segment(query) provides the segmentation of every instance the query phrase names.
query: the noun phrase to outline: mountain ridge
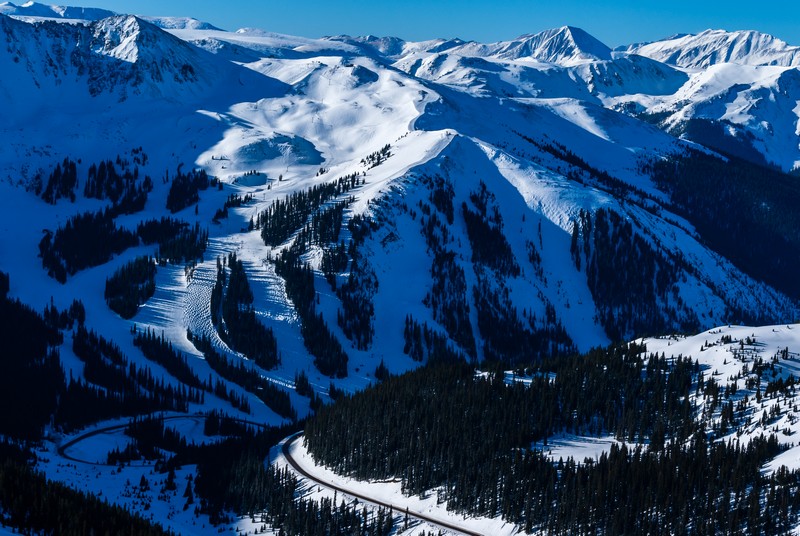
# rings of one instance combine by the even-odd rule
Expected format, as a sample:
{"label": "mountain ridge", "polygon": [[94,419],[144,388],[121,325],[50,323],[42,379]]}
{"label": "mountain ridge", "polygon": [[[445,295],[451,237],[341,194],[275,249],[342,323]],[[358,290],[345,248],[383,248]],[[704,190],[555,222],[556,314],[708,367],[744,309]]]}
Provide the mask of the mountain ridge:
{"label": "mountain ridge", "polygon": [[788,67],[797,67],[800,63],[800,47],[792,46],[773,36],[756,31],[732,31],[708,29],[698,34],[681,34],[661,40],[621,47],[618,50],[644,55],[653,59],[684,68],[705,68],[718,63],[733,63],[758,66],[763,65],[770,65]]}

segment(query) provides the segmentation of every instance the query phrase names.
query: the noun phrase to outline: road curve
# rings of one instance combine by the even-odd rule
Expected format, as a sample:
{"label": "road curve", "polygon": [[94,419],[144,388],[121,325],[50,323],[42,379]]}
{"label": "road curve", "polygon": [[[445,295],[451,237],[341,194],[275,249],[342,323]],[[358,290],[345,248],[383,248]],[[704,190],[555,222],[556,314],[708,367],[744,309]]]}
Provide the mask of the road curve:
{"label": "road curve", "polygon": [[290,446],[301,437],[301,433],[297,433],[287,439],[282,446],[282,453],[286,460],[293,470],[305,478],[321,486],[347,495],[369,503],[378,506],[393,510],[398,513],[406,513],[410,518],[414,518],[444,529],[468,536],[485,536],[484,534],[463,528],[456,525],[429,517],[423,513],[412,511],[400,506],[390,504],[324,481],[318,479],[302,468],[292,457],[290,451]]}
{"label": "road curve", "polygon": [[[57,447],[57,452],[60,457],[73,462],[98,466],[116,466],[119,464],[111,464],[85,460],[73,457],[66,453],[67,449],[93,436],[125,429],[130,424],[128,423],[104,427],[89,431],[73,438]],[[196,420],[203,419],[208,415],[204,414],[187,414],[185,415],[176,415],[160,417],[163,421],[178,420]],[[234,421],[253,426],[263,428],[267,425],[263,423],[259,423],[243,419],[233,418]],[[159,417],[156,415],[146,415],[142,417]]]}

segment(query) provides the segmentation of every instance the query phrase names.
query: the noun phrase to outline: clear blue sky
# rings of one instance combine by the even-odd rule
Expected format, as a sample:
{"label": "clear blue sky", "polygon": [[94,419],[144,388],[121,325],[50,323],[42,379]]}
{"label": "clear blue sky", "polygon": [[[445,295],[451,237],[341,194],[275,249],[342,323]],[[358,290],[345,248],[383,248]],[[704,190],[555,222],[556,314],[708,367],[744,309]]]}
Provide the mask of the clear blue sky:
{"label": "clear blue sky", "polygon": [[[280,0],[77,0],[83,5],[110,9],[118,12],[151,15],[192,16],[228,30],[244,27],[255,27],[274,32],[311,37],[336,34],[396,36],[411,40],[457,37],[485,42],[511,39],[523,34],[566,25],[581,27],[610,46],[662,38],[675,33],[694,33],[707,28],[752,29],[772,34],[792,44],[800,45],[800,0],[743,1],[739,0],[615,0],[494,0],[394,0]],[[62,0],[58,3],[76,4]]]}

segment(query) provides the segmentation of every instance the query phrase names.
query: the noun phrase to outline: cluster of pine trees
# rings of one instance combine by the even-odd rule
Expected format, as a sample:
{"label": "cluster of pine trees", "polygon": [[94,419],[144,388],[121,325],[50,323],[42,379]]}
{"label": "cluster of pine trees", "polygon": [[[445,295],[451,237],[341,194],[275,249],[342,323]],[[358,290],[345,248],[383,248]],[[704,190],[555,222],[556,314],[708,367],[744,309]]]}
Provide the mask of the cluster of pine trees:
{"label": "cluster of pine trees", "polygon": [[326,280],[335,291],[337,288],[337,274],[343,272],[347,269],[349,261],[348,249],[342,239],[338,244],[323,248],[323,253],[320,265],[320,270],[323,274]]}
{"label": "cluster of pine trees", "polygon": [[158,244],[157,259],[159,263],[193,262],[201,258],[208,242],[208,232],[196,224],[192,227],[185,222],[169,218],[143,221],[134,232],[116,225],[114,219],[116,215],[110,208],[97,212],[88,212],[71,217],[63,226],[59,226],[55,232],[47,231],[39,244],[39,255],[50,276],[63,283],[67,277],[81,270],[106,263],[116,254],[139,244],[139,238],[145,245]]}
{"label": "cluster of pine trees", "polygon": [[555,309],[550,303],[546,303],[544,318],[540,319],[525,310],[521,318],[517,309],[511,302],[508,288],[500,281],[495,282],[490,272],[479,266],[475,270],[477,278],[477,285],[473,287],[473,300],[476,308],[478,328],[483,339],[484,358],[516,366],[534,359],[542,359],[547,357],[568,355],[575,352],[575,347],[569,335],[557,317]]}
{"label": "cluster of pine trees", "polygon": [[[222,208],[217,210],[212,220],[215,223],[219,223],[220,220],[228,218],[228,208],[237,208],[245,205],[251,202],[253,198],[252,194],[247,194],[243,196],[236,193],[229,195]],[[254,225],[251,220],[251,230]]]}
{"label": "cluster of pine trees", "polygon": [[111,277],[106,280],[104,296],[109,307],[123,318],[129,319],[136,315],[138,308],[148,300],[155,292],[155,279],[156,267],[152,258],[145,256],[140,256],[119,268]]}
{"label": "cluster of pine trees", "polygon": [[[421,230],[433,259],[431,267],[432,285],[423,302],[430,308],[435,321],[444,328],[449,338],[457,343],[461,351],[473,358],[477,358],[477,348],[470,318],[470,305],[475,306],[478,328],[484,342],[482,350],[486,359],[513,364],[525,362],[532,358],[574,353],[574,346],[551,304],[545,303],[545,314],[539,318],[525,310],[521,316],[512,301],[502,278],[519,276],[521,270],[502,229],[502,221],[494,195],[481,180],[478,191],[470,192],[469,203],[462,203],[462,214],[472,250],[471,262],[477,281],[470,294],[460,256],[452,249],[453,237],[447,228],[455,222],[456,213],[454,206],[455,193],[452,183],[439,176],[421,176],[418,182],[428,190],[428,202],[419,201]],[[404,335],[406,353],[419,360],[436,354],[451,357],[454,353],[435,331],[426,325],[421,325],[407,318]]]}
{"label": "cluster of pine trees", "polygon": [[[133,171],[129,170],[129,163],[117,156],[116,164],[110,160],[104,160],[89,167],[83,190],[84,197],[102,200],[109,200],[113,203],[108,209],[113,216],[136,213],[144,208],[149,193],[153,188],[152,178],[146,176],[140,181],[138,166],[134,166]],[[43,200],[54,205],[60,198],[67,198],[74,202],[76,197],[75,191],[78,187],[77,163],[66,157],[62,163],[57,163],[54,169],[49,175],[41,195]],[[118,171],[118,167],[124,171]]]}
{"label": "cluster of pine trees", "polygon": [[128,248],[139,244],[136,234],[115,224],[113,214],[107,209],[99,212],[88,212],[71,217],[63,226],[59,226],[55,232],[47,231],[39,244],[39,252],[43,266],[51,277],[62,283],[66,281],[67,275],[72,275],[80,270],[108,262],[114,254],[118,254]]}
{"label": "cluster of pine trees", "polygon": [[164,367],[167,372],[185,385],[211,393],[223,400],[227,401],[234,407],[245,413],[250,413],[250,405],[247,397],[233,388],[229,389],[223,381],[217,377],[215,382],[211,376],[204,380],[200,379],[189,364],[186,356],[176,351],[170,342],[165,339],[163,333],[157,336],[152,330],[138,331],[134,326],[134,345],[140,349],[146,358]]}
{"label": "cluster of pine trees", "polygon": [[404,353],[408,355],[415,361],[433,363],[439,361],[460,362],[464,360],[464,354],[459,350],[454,348],[449,338],[444,334],[432,328],[426,323],[419,324],[411,315],[407,315],[404,324]]}
{"label": "cluster of pine trees", "polygon": [[[258,216],[254,227],[259,228],[265,244],[274,247],[284,243],[294,233],[295,238],[291,247],[285,250],[275,259],[276,271],[286,282],[287,293],[293,302],[302,322],[301,330],[306,348],[315,356],[315,364],[322,373],[330,376],[343,377],[347,375],[347,355],[315,307],[316,298],[313,270],[300,259],[310,246],[317,245],[323,248],[322,270],[327,280],[336,291],[343,305],[343,310],[338,312],[337,321],[347,337],[360,349],[368,348],[374,335],[372,295],[377,287],[377,279],[367,266],[355,259],[357,252],[356,241],[371,224],[363,218],[354,217],[347,223],[352,237],[348,249],[339,239],[344,223],[345,210],[353,198],[323,205],[364,183],[357,173],[289,195],[285,200],[277,200]],[[337,285],[337,275],[346,269],[351,262],[350,272],[343,286]]]}
{"label": "cluster of pine trees", "polygon": [[187,173],[183,173],[180,165],[172,178],[166,202],[166,208],[173,214],[199,201],[199,191],[203,191],[213,184],[222,184],[215,181],[210,180],[205,170],[191,170]]}
{"label": "cluster of pine trees", "polygon": [[121,506],[112,505],[96,496],[74,490],[66,485],[47,480],[45,475],[30,468],[29,464],[34,455],[17,446],[7,443],[0,443],[0,506],[3,526],[10,526],[24,534],[57,534],[67,536],[78,536],[88,534],[125,534],[133,536],[157,536],[173,534],[160,526],[131,513]]}
{"label": "cluster of pine trees", "polygon": [[[354,396],[341,397],[335,405],[322,407],[306,424],[306,443],[315,460],[343,473],[362,479],[401,479],[405,491],[416,495],[435,488],[451,510],[472,515],[501,516],[529,531],[539,530],[554,534],[707,534],[708,530],[756,534],[783,534],[800,519],[800,473],[783,470],[769,476],[759,468],[781,450],[775,436],[755,438],[746,446],[708,440],[703,422],[694,421],[689,393],[700,372],[695,362],[652,355],[645,359],[643,346],[629,345],[594,351],[582,357],[555,359],[528,370],[527,382],[505,381],[502,373],[480,375],[464,364],[441,364],[389,379]],[[647,448],[616,446],[598,459],[579,463],[571,459],[554,462],[531,444],[545,444],[555,433],[614,434],[621,440],[647,443]]]}
{"label": "cluster of pine trees", "polygon": [[478,192],[470,193],[470,201],[477,211],[470,210],[466,202],[462,202],[462,212],[466,226],[467,233],[472,250],[472,262],[482,264],[504,275],[511,276],[519,276],[520,270],[510,246],[502,231],[503,227],[502,217],[496,204],[494,195],[487,190],[485,183],[481,180]]}
{"label": "cluster of pine trees", "polygon": [[204,421],[204,435],[209,437],[214,436],[242,436],[255,434],[257,430],[252,424],[247,423],[216,410],[213,410],[206,414]]}
{"label": "cluster of pine trees", "polygon": [[137,226],[137,234],[144,245],[158,244],[158,249],[156,255],[159,264],[168,263],[174,264],[185,263],[191,263],[202,258],[207,246],[208,238],[208,231],[201,228],[197,222],[193,227],[184,221],[168,217],[163,217],[159,220],[153,219],[142,222]]}
{"label": "cluster of pine trees", "polygon": [[[149,176],[145,176],[143,180],[139,182],[139,172],[138,167],[134,167],[133,172],[127,169],[121,174],[112,161],[101,161],[99,165],[92,164],[89,169],[87,178],[84,187],[84,197],[103,200],[107,199],[112,202],[111,212],[115,215],[126,214],[132,214],[143,210],[149,193],[153,188],[153,182]],[[123,166],[122,161],[118,156],[116,164]]]}
{"label": "cluster of pine trees", "polygon": [[311,215],[307,223],[297,230],[294,243],[299,244],[305,249],[312,245],[325,245],[338,242],[339,236],[343,225],[345,209],[354,201],[353,196],[343,201],[332,202],[328,205],[317,210]]}
{"label": "cluster of pine trees", "polygon": [[0,435],[19,438],[35,438],[40,436],[43,428],[56,410],[59,394],[63,391],[64,375],[56,346],[61,344],[62,336],[58,329],[52,326],[36,311],[16,300],[12,300],[7,297],[9,282],[8,274],[0,273],[4,288],[0,295],[0,340],[4,341],[0,357],[0,403],[5,408],[15,408],[0,412]]}
{"label": "cluster of pine trees", "polygon": [[[260,213],[254,223],[254,227],[260,230],[262,238],[267,246],[275,247],[283,243],[293,234],[305,226],[308,220],[322,205],[356,187],[359,183],[357,177],[353,175],[339,178],[338,180],[314,186],[306,190],[293,193],[282,200],[276,200],[266,209]],[[331,215],[327,218],[335,218],[335,215]]]}
{"label": "cluster of pine trees", "polygon": [[314,285],[314,272],[307,263],[302,263],[300,256],[295,248],[285,249],[275,260],[276,272],[286,281],[286,292],[293,303],[302,323],[301,330],[305,346],[311,354],[315,356],[314,364],[324,375],[342,378],[347,376],[347,369],[348,357],[341,344],[331,332],[321,314],[316,312],[316,293]]}
{"label": "cluster of pine trees", "polygon": [[[442,214],[450,226],[454,223],[454,190],[452,184],[439,176],[429,177],[425,176],[420,181],[430,189],[429,199],[436,211],[431,210],[430,206],[420,201],[420,207],[423,214],[421,221],[423,231],[429,251],[434,255],[430,270],[432,282],[431,288],[424,300],[424,304],[431,310],[434,320],[442,326],[455,343],[472,358],[477,357],[475,340],[469,316],[470,310],[465,272],[458,262],[457,253],[447,248],[451,238],[447,228],[436,213]],[[415,345],[416,350],[412,356],[421,357],[420,345]],[[437,355],[441,350],[432,348],[431,355]]]}
{"label": "cluster of pine trees", "polygon": [[221,339],[233,349],[246,355],[260,367],[266,370],[272,369],[280,363],[277,342],[272,329],[265,327],[256,315],[252,305],[254,297],[248,281],[243,263],[237,257],[235,253],[230,253],[227,259],[228,274],[226,275],[225,264],[218,258],[217,265],[217,278],[211,297],[212,320]]}
{"label": "cluster of pine trees", "polygon": [[118,346],[82,326],[78,326],[73,335],[73,352],[84,364],[84,378],[77,380],[71,377],[64,395],[60,399],[55,421],[66,428],[71,429],[104,419],[150,413],[156,411],[188,411],[189,403],[203,403],[204,396],[201,390],[183,385],[176,388],[163,379],[155,377],[148,367],[138,367],[127,359]]}
{"label": "cluster of pine trees", "polygon": [[[369,264],[360,253],[360,248],[368,237],[376,228],[376,224],[369,216],[355,215],[348,221],[348,227],[351,237],[347,251],[350,264],[346,280],[343,284],[334,287],[341,304],[341,308],[337,313],[337,323],[342,329],[346,337],[353,342],[358,350],[366,350],[371,346],[374,333],[374,305],[372,299],[378,288],[378,280],[376,275]],[[334,251],[338,251],[338,247],[334,247]],[[335,276],[327,279],[335,280]]]}
{"label": "cluster of pine trees", "polygon": [[[144,208],[148,194],[154,187],[149,175],[140,180],[138,166],[131,172],[118,156],[116,165],[110,160],[90,166],[84,188],[85,197],[112,201],[111,205],[103,210],[75,215],[54,231],[47,230],[39,245],[39,255],[45,268],[50,276],[63,283],[67,277],[83,269],[105,263],[114,255],[138,244],[138,237],[146,244],[159,244],[158,262],[192,262],[201,258],[209,235],[196,224],[192,229],[187,223],[167,218],[146,221],[140,224],[135,232],[116,226],[114,219],[119,215],[136,213]],[[173,213],[199,200],[198,191],[203,190],[213,183],[203,171],[194,171],[184,174],[179,168],[170,188],[167,205]],[[69,197],[74,201],[77,184],[76,163],[66,158],[62,166],[58,164],[50,177],[42,195],[47,202],[54,203],[61,197]],[[230,199],[231,204],[244,201]],[[125,171],[119,172],[116,166],[121,166]]]}
{"label": "cluster of pine trees", "polygon": [[63,164],[58,162],[56,166],[49,176],[44,190],[41,195],[43,200],[48,203],[54,205],[58,199],[67,198],[74,202],[75,200],[75,190],[78,181],[76,163],[68,158],[64,158]]}
{"label": "cluster of pine trees", "polygon": [[210,391],[211,387],[200,379],[189,364],[185,355],[176,351],[171,343],[165,338],[163,333],[157,336],[153,330],[149,329],[140,332],[135,326],[133,342],[148,359],[160,365],[171,375],[185,385],[199,389]]}
{"label": "cluster of pine trees", "polygon": [[[0,412],[0,435],[17,440],[35,440],[41,437],[44,427],[50,423],[71,425],[73,420],[53,417],[62,413],[62,407],[74,403],[74,394],[67,389],[57,347],[64,341],[59,326],[66,328],[76,320],[82,320],[82,307],[72,306],[73,312],[58,312],[51,304],[46,317],[18,301],[7,298],[8,276],[0,271],[0,279],[4,284],[0,290],[0,336],[5,342],[0,357],[0,403],[13,410]],[[112,506],[96,497],[75,491],[64,485],[48,481],[44,475],[31,469],[29,464],[36,458],[27,449],[4,440],[0,445],[0,507],[3,524],[28,533],[39,533],[75,535],[87,533],[91,527],[99,533],[121,533],[144,535],[168,534],[163,530],[117,506]],[[96,405],[103,402],[95,398],[91,404]]]}
{"label": "cluster of pine trees", "polygon": [[[73,303],[69,310],[60,312],[51,304],[43,315],[4,295],[0,299],[0,334],[6,337],[7,343],[0,359],[0,398],[17,411],[4,412],[0,418],[0,433],[19,438],[37,438],[46,424],[51,423],[64,429],[72,429],[103,419],[166,410],[187,411],[189,402],[202,403],[203,391],[191,386],[173,387],[147,369],[129,362],[116,345],[89,331],[83,325],[84,311],[79,302]],[[71,329],[77,321],[72,343],[73,352],[84,364],[84,379],[65,378],[57,348],[63,341],[62,329]]]}
{"label": "cluster of pine trees", "polygon": [[681,258],[667,258],[639,234],[634,233],[631,223],[612,210],[600,209],[593,214],[581,209],[578,221],[573,228],[571,251],[576,267],[585,269],[587,282],[598,311],[598,317],[608,336],[613,340],[624,340],[635,336],[673,332],[693,332],[698,328],[699,322],[693,311],[684,306],[678,293],[679,273],[687,268]]}
{"label": "cluster of pine trees", "polygon": [[177,452],[188,447],[188,441],[176,429],[166,426],[163,416],[146,415],[141,417],[137,416],[130,420],[124,432],[128,436],[134,439],[137,446],[144,457],[148,459],[158,459],[162,457],[162,451]]}
{"label": "cluster of pine trees", "polygon": [[390,144],[387,144],[377,151],[371,153],[361,160],[361,164],[365,166],[369,169],[376,167],[380,165],[385,162],[385,160],[392,156]]}

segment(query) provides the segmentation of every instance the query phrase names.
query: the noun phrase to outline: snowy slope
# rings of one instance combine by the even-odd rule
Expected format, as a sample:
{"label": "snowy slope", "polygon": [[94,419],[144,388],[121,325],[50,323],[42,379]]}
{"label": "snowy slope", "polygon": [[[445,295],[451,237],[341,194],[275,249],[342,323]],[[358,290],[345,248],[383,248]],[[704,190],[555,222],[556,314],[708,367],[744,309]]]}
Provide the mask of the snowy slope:
{"label": "snowy slope", "polygon": [[[693,336],[683,337],[676,336],[643,340],[649,352],[674,356],[682,355],[698,361],[706,381],[715,381],[721,386],[725,386],[728,392],[726,398],[736,405],[733,422],[728,428],[716,432],[718,440],[737,440],[745,444],[751,439],[767,432],[778,433],[779,441],[791,447],[767,465],[766,470],[773,471],[785,465],[791,470],[800,466],[800,446],[796,445],[795,436],[800,430],[800,420],[796,412],[799,394],[796,386],[775,389],[779,381],[785,382],[791,378],[796,381],[800,374],[800,324],[782,324],[771,326],[754,327],[730,325],[718,327]],[[698,395],[694,402],[698,413],[706,411],[712,400]],[[709,428],[719,426],[722,416],[719,407],[713,414]],[[756,372],[763,366],[761,374]]]}

